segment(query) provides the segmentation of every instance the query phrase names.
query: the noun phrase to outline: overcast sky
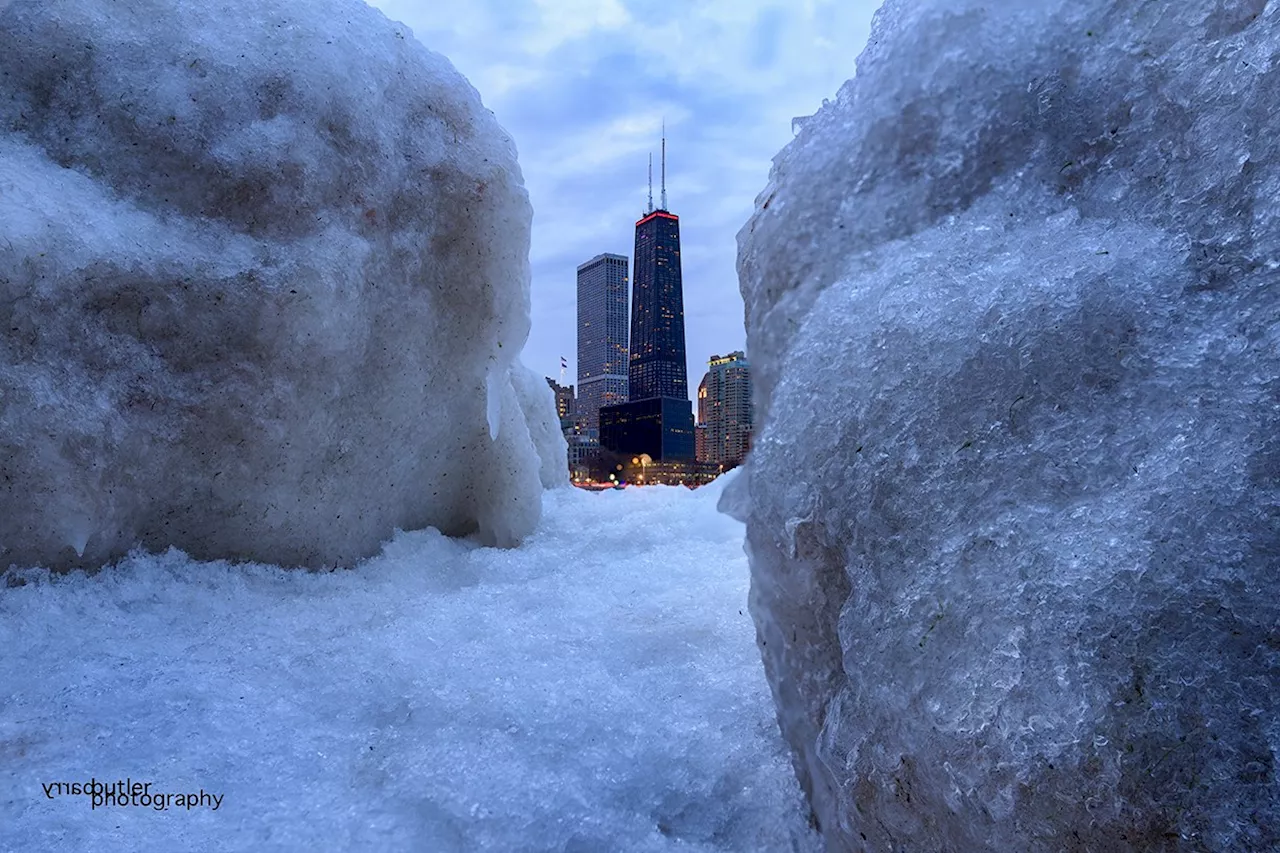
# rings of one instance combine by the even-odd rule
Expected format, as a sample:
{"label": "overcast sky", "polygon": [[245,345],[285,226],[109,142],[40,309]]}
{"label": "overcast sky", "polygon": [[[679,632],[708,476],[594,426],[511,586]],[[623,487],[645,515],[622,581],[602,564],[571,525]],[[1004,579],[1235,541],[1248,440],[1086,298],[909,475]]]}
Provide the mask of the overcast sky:
{"label": "overcast sky", "polygon": [[865,45],[876,0],[463,0],[371,0],[391,18],[406,23],[429,49],[445,54],[470,81],[515,141],[534,210],[532,241],[532,332],[523,356],[527,366],[558,379],[560,356],[568,360],[567,382],[576,383],[576,266],[603,251],[632,256],[635,220],[643,214],[647,198],[647,155],[654,152],[656,185],[662,121],[666,120],[668,208],[680,217],[690,390],[695,391],[709,357],[744,347],[743,310],[736,279],[736,234],[752,213],[755,196],[766,184],[771,157],[792,138],[791,119],[811,114],[854,73],[856,56]]}

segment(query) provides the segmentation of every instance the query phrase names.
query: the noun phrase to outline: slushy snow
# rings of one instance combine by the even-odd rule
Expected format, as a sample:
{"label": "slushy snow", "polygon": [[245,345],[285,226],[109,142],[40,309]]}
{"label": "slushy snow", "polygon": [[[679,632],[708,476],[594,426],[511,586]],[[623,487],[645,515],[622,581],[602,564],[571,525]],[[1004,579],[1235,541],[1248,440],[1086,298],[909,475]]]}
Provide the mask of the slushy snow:
{"label": "slushy snow", "polygon": [[1280,848],[1280,598],[1280,95],[1280,7],[1257,0],[1040,0],[1008,4],[946,0],[891,0],[879,14],[857,74],[780,155],[740,243],[739,267],[764,428],[725,504],[748,521],[753,611],[782,726],[830,849],[866,851],[1272,851]]}
{"label": "slushy snow", "polygon": [[[715,512],[715,486],[697,492],[661,487],[595,494],[566,489],[546,491],[543,523],[521,548],[501,551],[428,531],[399,534],[380,555],[351,570],[311,574],[259,565],[197,564],[179,552],[131,557],[93,576],[20,572],[25,585],[0,590],[0,844],[3,850],[755,851],[815,850],[804,805],[777,728],[746,608],[747,575],[741,524]],[[40,783],[91,779],[149,780],[157,792],[215,792],[225,797],[217,810],[91,809],[87,797],[46,798]]]}
{"label": "slushy snow", "polygon": [[517,359],[529,331],[529,206],[512,142],[461,74],[380,13],[355,0],[178,2],[171,0],[23,2],[0,10],[0,564],[96,567],[139,544],[155,552],[174,545],[201,559],[232,558],[311,567],[345,565],[375,553],[395,529],[434,528],[512,545],[537,525],[542,483],[567,482],[551,394]]}

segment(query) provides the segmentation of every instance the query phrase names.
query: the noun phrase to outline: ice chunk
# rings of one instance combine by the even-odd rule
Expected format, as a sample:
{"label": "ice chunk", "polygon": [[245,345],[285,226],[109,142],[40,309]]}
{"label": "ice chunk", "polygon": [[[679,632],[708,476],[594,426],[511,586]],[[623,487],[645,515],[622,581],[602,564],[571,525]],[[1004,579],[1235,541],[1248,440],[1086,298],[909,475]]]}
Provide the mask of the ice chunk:
{"label": "ice chunk", "polygon": [[554,394],[543,378],[531,370],[522,367],[511,371],[511,379],[517,401],[522,411],[540,460],[539,475],[544,487],[568,486],[568,448],[557,417]]}
{"label": "ice chunk", "polygon": [[883,9],[853,78],[780,155],[740,241],[739,267],[764,423],[745,476],[729,486],[724,505],[748,510],[754,615],[782,726],[830,847],[843,850],[1260,850],[1280,847],[1279,603],[1272,593],[1280,561],[1280,225],[1279,8],[1254,0],[989,3],[894,0]]}
{"label": "ice chunk", "polygon": [[337,0],[181,4],[172,0],[70,0],[54,4],[17,2],[0,11],[0,465],[0,564],[99,565],[138,544],[153,550],[176,545],[195,555],[311,565],[347,564],[374,551],[395,530],[433,525],[450,534],[476,531],[489,542],[515,542],[537,523],[541,464],[557,447],[535,445],[529,425],[555,417],[550,403],[516,400],[511,378],[528,331],[530,210],[512,143],[450,63],[363,3]]}

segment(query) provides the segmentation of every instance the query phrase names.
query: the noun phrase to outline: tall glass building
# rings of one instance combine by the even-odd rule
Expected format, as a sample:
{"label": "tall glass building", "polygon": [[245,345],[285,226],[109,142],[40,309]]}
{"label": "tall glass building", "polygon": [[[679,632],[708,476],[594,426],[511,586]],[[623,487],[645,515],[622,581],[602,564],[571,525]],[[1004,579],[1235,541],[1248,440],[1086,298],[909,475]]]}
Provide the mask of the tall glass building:
{"label": "tall glass building", "polygon": [[688,396],[679,225],[678,217],[664,209],[651,210],[636,223],[632,302],[628,404],[604,408],[601,412],[600,441],[603,448],[623,454],[646,454],[654,461],[694,461],[695,433],[691,401]]}
{"label": "tall glass building", "polygon": [[635,236],[635,276],[632,301],[629,383],[631,400],[643,400],[657,397],[688,398],[679,225],[678,217],[664,210],[656,210],[637,221]]}
{"label": "tall glass building", "polygon": [[577,267],[577,359],[578,381],[576,406],[579,417],[588,431],[598,431],[600,409],[604,406],[620,404],[628,400],[628,258],[615,254],[601,254]]}

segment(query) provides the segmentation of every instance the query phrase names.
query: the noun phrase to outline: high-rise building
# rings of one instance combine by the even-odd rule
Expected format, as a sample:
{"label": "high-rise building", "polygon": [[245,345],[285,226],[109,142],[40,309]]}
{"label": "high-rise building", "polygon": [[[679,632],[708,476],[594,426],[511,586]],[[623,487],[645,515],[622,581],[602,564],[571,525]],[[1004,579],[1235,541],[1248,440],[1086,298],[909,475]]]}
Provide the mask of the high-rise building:
{"label": "high-rise building", "polygon": [[545,377],[554,394],[561,431],[566,441],[568,470],[574,483],[587,479],[592,456],[598,449],[598,437],[587,432],[583,423],[577,412],[574,386],[562,386],[550,377]]}
{"label": "high-rise building", "polygon": [[687,380],[679,219],[666,209],[664,137],[662,162],[663,174],[661,207],[653,209],[651,192],[648,212],[636,222],[631,321],[631,340],[629,370],[629,403],[601,409],[600,443],[605,449],[623,454],[647,455],[654,461],[694,460],[695,430]]}
{"label": "high-rise building", "polygon": [[753,407],[749,364],[743,352],[737,351],[724,356],[713,355],[709,361],[709,369],[699,387],[699,419],[706,426],[703,462],[720,464],[727,470],[741,464],[750,448],[753,429]]}
{"label": "high-rise building", "polygon": [[664,210],[654,210],[636,223],[629,374],[630,400],[640,400],[661,397],[688,399],[679,225],[678,217]]}
{"label": "high-rise building", "polygon": [[699,462],[707,462],[706,446],[707,420],[707,378],[705,375],[699,384],[697,395],[697,402],[695,428],[695,459]]}
{"label": "high-rise building", "polygon": [[592,433],[599,429],[599,412],[602,407],[628,401],[629,368],[628,327],[628,258],[615,254],[599,254],[577,268],[577,360],[578,370],[577,403],[578,415],[585,429]]}
{"label": "high-rise building", "polygon": [[576,418],[576,403],[574,386],[562,386],[550,377],[545,377],[555,396],[556,407],[562,430],[573,428]]}

